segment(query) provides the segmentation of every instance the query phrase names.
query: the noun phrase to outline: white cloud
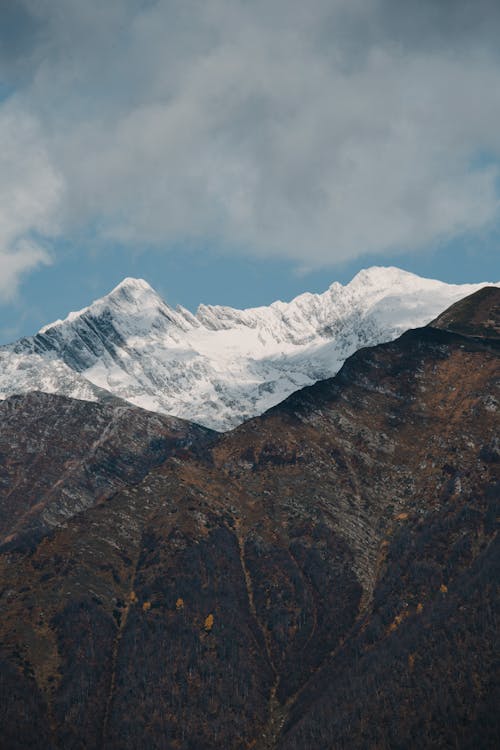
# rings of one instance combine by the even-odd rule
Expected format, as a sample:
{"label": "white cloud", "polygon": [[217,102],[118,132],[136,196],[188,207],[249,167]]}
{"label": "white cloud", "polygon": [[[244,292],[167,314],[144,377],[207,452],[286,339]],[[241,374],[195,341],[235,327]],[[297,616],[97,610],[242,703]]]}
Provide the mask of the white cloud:
{"label": "white cloud", "polygon": [[[207,240],[231,252],[287,257],[312,267],[375,252],[414,251],[460,233],[479,230],[498,220],[498,161],[500,150],[500,63],[493,50],[498,14],[492,11],[489,27],[480,17],[474,26],[465,2],[444,14],[413,11],[410,25],[391,0],[285,2],[281,0],[248,3],[238,0],[134,2],[31,1],[19,4],[32,9],[30,51],[13,56],[10,68],[18,77],[24,102],[37,116],[41,130],[27,139],[37,147],[35,163],[12,167],[21,208],[10,213],[13,239],[36,230],[48,235],[60,222],[66,235],[88,225],[98,228],[99,237],[136,245],[153,244],[166,249],[182,240]],[[477,12],[484,14],[495,7],[481,0]],[[2,174],[0,192],[9,187]]]}
{"label": "white cloud", "polygon": [[16,295],[20,278],[25,273],[42,264],[46,264],[50,263],[50,257],[46,251],[38,245],[24,240],[17,245],[13,251],[4,252],[0,253],[0,302],[5,302],[10,300]]}
{"label": "white cloud", "polygon": [[51,259],[42,244],[43,236],[53,236],[58,227],[57,218],[60,207],[62,181],[51,164],[35,119],[10,101],[0,108],[0,142],[2,146],[0,153],[0,302],[11,299],[16,293],[20,276],[39,265],[49,263]]}

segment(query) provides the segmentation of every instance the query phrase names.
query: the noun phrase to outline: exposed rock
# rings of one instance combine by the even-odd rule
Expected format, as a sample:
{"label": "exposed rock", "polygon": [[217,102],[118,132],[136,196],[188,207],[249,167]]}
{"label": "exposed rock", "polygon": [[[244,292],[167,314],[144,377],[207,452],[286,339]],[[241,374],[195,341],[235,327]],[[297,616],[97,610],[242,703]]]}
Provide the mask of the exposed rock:
{"label": "exposed rock", "polygon": [[119,401],[104,403],[93,403],[35,392],[23,396],[12,396],[0,403],[0,547],[14,547],[35,542],[49,530],[88,508],[104,501],[119,489],[140,481],[151,468],[161,463],[171,454],[189,449],[195,441],[201,446],[213,433],[207,429],[179,419],[152,414]]}

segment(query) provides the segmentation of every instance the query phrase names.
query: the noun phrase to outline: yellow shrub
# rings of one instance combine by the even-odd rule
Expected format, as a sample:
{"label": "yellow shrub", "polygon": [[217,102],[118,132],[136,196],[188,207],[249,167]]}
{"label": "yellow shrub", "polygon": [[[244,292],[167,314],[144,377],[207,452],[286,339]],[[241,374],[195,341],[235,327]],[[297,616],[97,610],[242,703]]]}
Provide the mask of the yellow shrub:
{"label": "yellow shrub", "polygon": [[213,614],[209,614],[206,618],[204,623],[204,627],[207,632],[209,632],[212,630],[214,622],[214,618]]}

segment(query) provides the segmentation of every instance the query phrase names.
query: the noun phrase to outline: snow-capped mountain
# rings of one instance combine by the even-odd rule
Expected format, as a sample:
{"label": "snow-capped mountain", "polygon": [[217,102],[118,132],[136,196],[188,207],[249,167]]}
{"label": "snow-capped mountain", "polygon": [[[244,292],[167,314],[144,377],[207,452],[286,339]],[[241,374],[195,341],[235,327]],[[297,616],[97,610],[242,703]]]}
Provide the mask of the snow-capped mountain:
{"label": "snow-capped mountain", "polygon": [[200,305],[195,315],[182,307],[172,308],[143,280],[126,278],[109,294],[84,309],[42,328],[37,335],[0,348],[0,398],[33,390],[63,394],[85,400],[96,400],[113,394],[143,408],[185,418],[218,430],[227,430],[273,406],[298,389],[335,374],[349,355],[359,348],[391,340],[409,328],[422,327],[457,300],[481,288],[484,284],[451,285],[434,280],[424,279],[399,269],[375,267],[362,271],[346,286],[334,282],[324,294],[302,294],[288,303],[277,301],[269,306],[242,310],[227,307]]}

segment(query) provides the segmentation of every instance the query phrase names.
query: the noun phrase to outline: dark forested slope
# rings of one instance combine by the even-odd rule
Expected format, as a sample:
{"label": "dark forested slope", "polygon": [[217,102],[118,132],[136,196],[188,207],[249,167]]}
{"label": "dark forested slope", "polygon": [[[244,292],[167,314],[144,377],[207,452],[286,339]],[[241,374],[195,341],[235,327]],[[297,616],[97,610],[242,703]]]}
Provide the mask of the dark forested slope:
{"label": "dark forested slope", "polygon": [[[348,360],[338,376],[296,393],[269,412],[216,439],[181,422],[174,437],[164,419],[130,408],[104,456],[95,457],[78,439],[60,439],[65,433],[81,436],[88,430],[107,436],[114,412],[83,415],[73,423],[71,400],[34,394],[17,400],[18,416],[0,423],[1,470],[0,501],[4,545],[0,558],[1,641],[0,723],[7,748],[277,748],[289,750],[320,748],[497,747],[498,741],[495,646],[498,567],[496,532],[500,486],[498,305],[499,290],[486,300],[473,294],[466,304],[473,331],[446,322],[409,332],[395,342],[360,351]],[[30,431],[39,451],[26,448]]]}

